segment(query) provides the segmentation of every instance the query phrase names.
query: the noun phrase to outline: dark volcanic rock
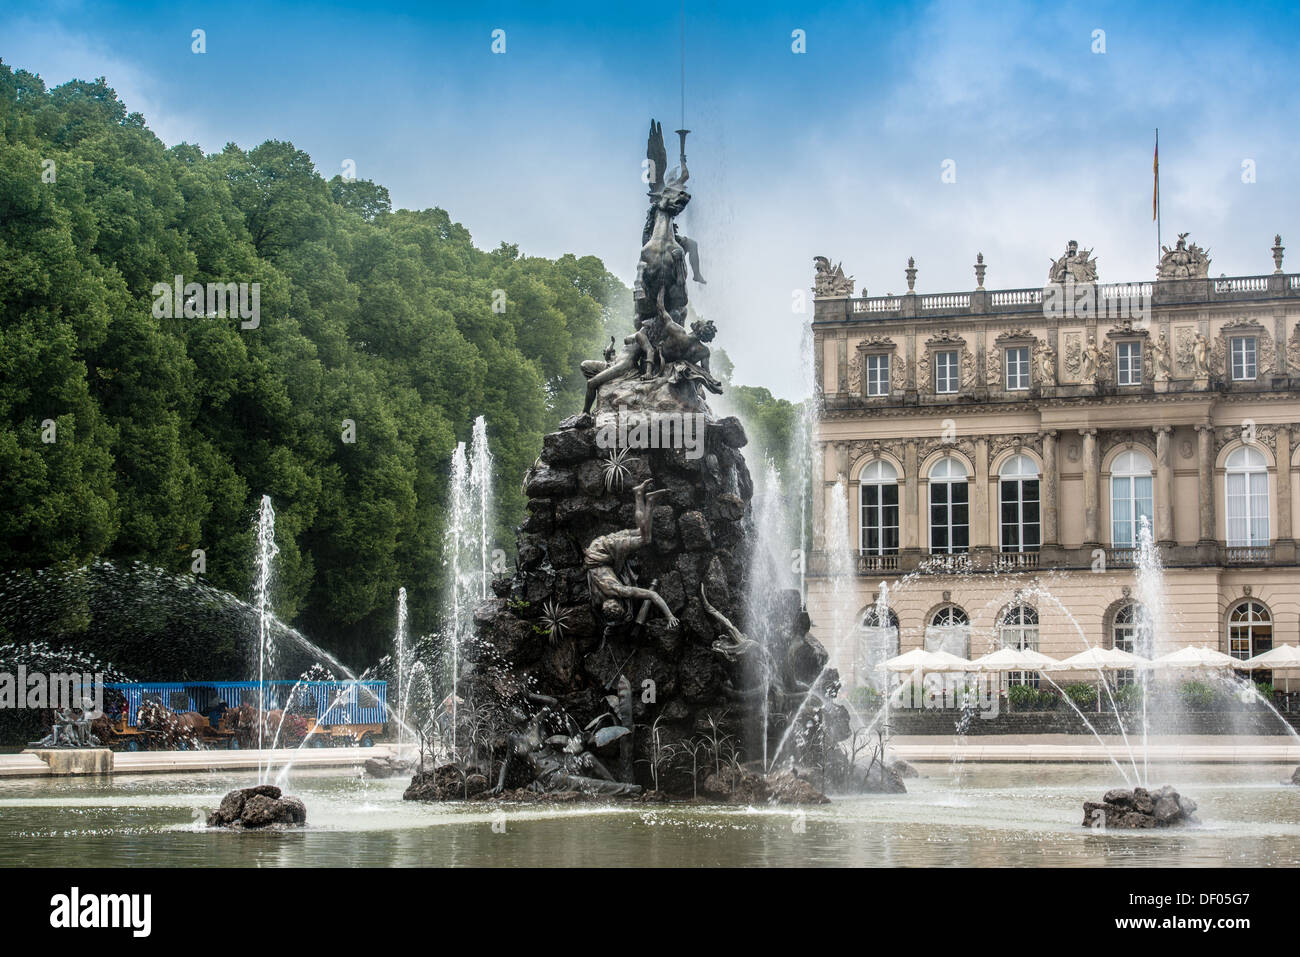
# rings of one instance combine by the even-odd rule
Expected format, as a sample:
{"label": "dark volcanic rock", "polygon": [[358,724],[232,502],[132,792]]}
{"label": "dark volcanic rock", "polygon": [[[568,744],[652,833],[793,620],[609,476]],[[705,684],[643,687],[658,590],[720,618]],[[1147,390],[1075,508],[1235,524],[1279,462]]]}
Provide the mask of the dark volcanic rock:
{"label": "dark volcanic rock", "polygon": [[526,484],[526,492],[529,497],[548,497],[564,495],[577,490],[577,476],[572,470],[544,466],[532,472]]}
{"label": "dark volcanic rock", "polygon": [[1129,790],[1116,788],[1106,792],[1101,803],[1084,801],[1084,826],[1094,828],[1138,829],[1176,826],[1198,822],[1194,814],[1197,808],[1195,801],[1180,795],[1171,786],[1165,786],[1153,792],[1140,787]]}
{"label": "dark volcanic rock", "polygon": [[1293,773],[1290,783],[1293,785],[1300,786],[1300,766],[1298,766]]}
{"label": "dark volcanic rock", "polygon": [[209,827],[221,826],[253,829],[271,826],[300,826],[306,824],[306,807],[300,799],[290,796],[283,796],[279,788],[272,785],[261,785],[253,787],[235,790],[226,795],[217,809],[208,816],[207,823]]}
{"label": "dark volcanic rock", "polygon": [[597,451],[594,431],[588,429],[562,429],[544,436],[542,459],[552,465],[567,465],[576,464],[594,457]]}

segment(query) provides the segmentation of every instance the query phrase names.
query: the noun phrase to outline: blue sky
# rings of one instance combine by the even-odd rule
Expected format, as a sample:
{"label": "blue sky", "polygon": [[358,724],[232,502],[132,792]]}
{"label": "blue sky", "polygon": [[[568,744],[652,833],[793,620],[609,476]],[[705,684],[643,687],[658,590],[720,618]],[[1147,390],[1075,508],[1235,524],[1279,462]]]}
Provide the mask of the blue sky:
{"label": "blue sky", "polygon": [[[1295,37],[1300,35],[1300,10],[1291,5],[1044,3],[833,4],[686,2],[686,113],[694,199],[682,224],[701,244],[708,287],[692,287],[693,305],[716,323],[739,379],[796,398],[803,380],[796,360],[801,318],[790,311],[792,290],[810,285],[813,255],[830,256],[873,295],[903,291],[906,259],[917,257],[919,292],[970,290],[976,252],[984,252],[992,289],[1038,285],[1069,238],[1095,250],[1103,282],[1152,278],[1157,250],[1150,209],[1152,132],[1160,127],[1164,241],[1183,231],[1211,251],[1213,275],[1269,273],[1272,236],[1279,231],[1300,257]],[[399,207],[441,206],[470,229],[481,248],[514,241],[529,255],[593,254],[630,283],[645,209],[639,169],[650,115],[674,130],[681,119],[678,3],[361,3],[339,4],[16,3],[0,2],[0,57],[55,84],[103,75],[167,144],[188,140],[214,152],[230,140],[248,148],[268,138],[288,139],[311,154],[326,178],[355,160],[358,175],[385,184]],[[194,28],[206,30],[207,54],[190,52]],[[496,28],[506,30],[506,54],[489,49]],[[794,29],[806,32],[806,54],[791,52]],[[1255,183],[1242,183],[1242,160],[1254,160]],[[955,162],[956,183],[941,182],[944,160]],[[1105,31],[1105,54],[1091,52],[1098,29]]]}

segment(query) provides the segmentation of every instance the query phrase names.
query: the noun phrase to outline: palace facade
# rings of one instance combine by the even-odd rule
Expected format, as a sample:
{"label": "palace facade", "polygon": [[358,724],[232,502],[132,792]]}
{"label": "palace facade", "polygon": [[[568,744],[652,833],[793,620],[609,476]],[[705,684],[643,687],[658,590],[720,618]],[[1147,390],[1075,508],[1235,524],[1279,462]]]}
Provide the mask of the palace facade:
{"label": "palace facade", "polygon": [[[905,296],[855,296],[852,278],[818,257],[812,329],[820,416],[814,449],[813,550],[808,563],[808,607],[818,634],[849,687],[867,682],[878,658],[917,647],[942,647],[973,657],[1017,643],[1062,658],[1094,645],[1131,649],[1143,608],[1134,569],[1145,527],[1163,564],[1165,621],[1156,652],[1204,644],[1245,659],[1278,643],[1300,643],[1300,577],[1293,519],[1300,505],[1300,275],[1283,272],[1281,237],[1273,242],[1273,269],[1254,276],[1210,278],[1208,256],[1183,236],[1163,256],[1154,282],[1099,283],[1095,260],[1073,242],[1051,267],[1045,287],[986,290],[983,255],[975,263],[976,289],[928,296],[915,292],[916,264],[909,259]],[[881,581],[890,589],[888,621],[879,621],[874,604]]]}

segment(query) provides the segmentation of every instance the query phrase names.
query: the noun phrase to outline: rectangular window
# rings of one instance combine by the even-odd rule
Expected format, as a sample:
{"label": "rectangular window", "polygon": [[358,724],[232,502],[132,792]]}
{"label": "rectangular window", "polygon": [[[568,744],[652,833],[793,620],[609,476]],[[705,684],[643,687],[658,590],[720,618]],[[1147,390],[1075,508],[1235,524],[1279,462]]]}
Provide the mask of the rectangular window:
{"label": "rectangular window", "polygon": [[1268,477],[1265,471],[1230,471],[1225,475],[1227,542],[1228,547],[1265,547],[1270,543],[1269,524]]}
{"label": "rectangular window", "polygon": [[1030,389],[1030,351],[1028,347],[1014,347],[1005,349],[1006,385],[1006,391],[1021,391]]}
{"label": "rectangular window", "polygon": [[1153,514],[1153,481],[1151,476],[1118,476],[1112,478],[1112,545],[1117,548],[1134,548],[1138,546],[1141,520],[1144,516],[1150,528]]}
{"label": "rectangular window", "polygon": [[862,485],[861,489],[863,498],[862,511],[862,531],[861,552],[870,555],[893,555],[899,552],[899,530],[898,483],[891,483]]}
{"label": "rectangular window", "polygon": [[1231,377],[1233,381],[1250,381],[1257,378],[1257,341],[1254,336],[1231,337]]}
{"label": "rectangular window", "polygon": [[1040,544],[1040,518],[1039,481],[1035,479],[1005,480],[1000,482],[1001,550],[1006,552],[1037,551]]}
{"label": "rectangular window", "polygon": [[957,351],[943,351],[935,354],[935,393],[940,394],[951,394],[959,391],[959,355]]}
{"label": "rectangular window", "polygon": [[1133,386],[1142,384],[1142,351],[1140,342],[1121,342],[1117,344],[1117,384],[1121,386]]}
{"label": "rectangular window", "polygon": [[934,482],[930,484],[931,520],[931,553],[966,553],[969,549],[969,519],[968,484],[964,481],[952,482]]}
{"label": "rectangular window", "polygon": [[867,396],[887,396],[890,391],[889,358],[888,354],[867,355]]}

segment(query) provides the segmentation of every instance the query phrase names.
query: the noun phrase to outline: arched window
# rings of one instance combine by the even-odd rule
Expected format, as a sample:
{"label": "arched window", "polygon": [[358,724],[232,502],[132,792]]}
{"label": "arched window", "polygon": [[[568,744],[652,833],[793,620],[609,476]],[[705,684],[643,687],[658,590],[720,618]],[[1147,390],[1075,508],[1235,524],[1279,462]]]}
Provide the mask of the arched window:
{"label": "arched window", "polygon": [[1269,501],[1267,463],[1262,453],[1248,446],[1243,446],[1230,453],[1225,464],[1225,496],[1227,543],[1228,547],[1267,547],[1270,541],[1269,520]]}
{"label": "arched window", "polygon": [[881,459],[866,465],[860,476],[861,519],[860,524],[860,553],[867,555],[893,555],[899,552],[899,493],[897,472],[891,464]]}
{"label": "arched window", "polygon": [[1145,454],[1137,451],[1127,451],[1117,457],[1111,465],[1111,505],[1112,545],[1121,548],[1133,548],[1139,544],[1139,531],[1144,517],[1150,527],[1153,513],[1153,488],[1151,462]]}
{"label": "arched window", "polygon": [[1036,552],[1040,543],[1040,492],[1039,473],[1033,461],[1026,455],[1015,455],[1007,460],[999,470],[1001,550],[1005,552]]}
{"label": "arched window", "polygon": [[966,612],[957,605],[948,605],[939,609],[932,617],[930,624],[935,627],[969,626],[969,618]]}
{"label": "arched window", "polygon": [[[1139,603],[1131,602],[1117,610],[1113,620],[1110,637],[1112,648],[1133,653],[1149,656],[1152,649],[1143,646],[1150,645],[1151,637],[1146,610]],[[1121,670],[1116,672],[1116,683],[1120,686],[1132,684],[1134,680],[1133,670]]]}
{"label": "arched window", "polygon": [[930,552],[943,554],[966,553],[969,549],[969,494],[966,468],[957,458],[946,457],[934,464],[929,473],[930,519]]}
{"label": "arched window", "polygon": [[[1039,637],[1039,617],[1036,609],[1026,605],[1017,605],[1008,609],[1000,621],[999,627],[1001,646],[1007,648],[1037,650]],[[1026,684],[1036,688],[1039,684],[1039,674],[1035,672],[1010,672],[1008,678],[1009,684]]]}
{"label": "arched window", "polygon": [[899,620],[896,613],[890,608],[885,616],[883,624],[877,607],[873,605],[868,607],[862,615],[858,638],[858,661],[856,665],[856,681],[882,688],[885,676],[876,670],[876,666],[899,653]]}
{"label": "arched window", "polygon": [[969,616],[962,608],[950,604],[939,608],[931,617],[926,629],[925,640],[926,649],[932,651],[945,651],[963,657],[969,657],[970,645],[970,629]]}
{"label": "arched window", "polygon": [[[864,611],[862,622],[862,627],[867,628],[876,628],[881,627],[880,617],[877,608],[873,605]],[[898,629],[899,625],[899,620],[896,613],[889,608],[884,627]]]}
{"label": "arched window", "polygon": [[[1270,611],[1259,601],[1247,600],[1239,603],[1230,610],[1228,617],[1228,651],[1234,657],[1244,660],[1272,649],[1273,628]],[[1255,679],[1260,681],[1260,673],[1256,672]]]}

